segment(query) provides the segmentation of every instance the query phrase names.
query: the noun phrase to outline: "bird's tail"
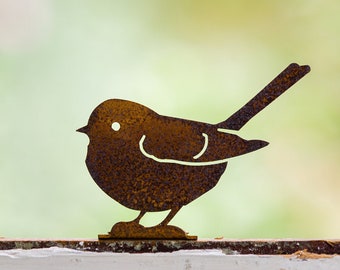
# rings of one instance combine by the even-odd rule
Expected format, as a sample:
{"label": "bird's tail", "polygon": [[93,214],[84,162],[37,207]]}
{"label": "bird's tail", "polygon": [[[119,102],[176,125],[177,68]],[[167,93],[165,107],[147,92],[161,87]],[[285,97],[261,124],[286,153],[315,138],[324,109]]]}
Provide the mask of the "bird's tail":
{"label": "bird's tail", "polygon": [[234,130],[238,130],[246,124],[250,119],[267,106],[278,97],[303,77],[310,71],[310,67],[306,65],[302,66],[292,63],[275,78],[262,90],[253,98],[239,110],[236,112],[226,120],[216,125],[221,128]]}

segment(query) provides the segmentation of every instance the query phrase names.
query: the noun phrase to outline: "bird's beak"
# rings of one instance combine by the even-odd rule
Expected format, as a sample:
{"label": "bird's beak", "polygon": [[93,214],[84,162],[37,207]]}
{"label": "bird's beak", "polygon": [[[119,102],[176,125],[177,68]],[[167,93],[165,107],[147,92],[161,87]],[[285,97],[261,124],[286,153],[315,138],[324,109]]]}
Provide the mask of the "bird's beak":
{"label": "bird's beak", "polygon": [[89,130],[88,126],[84,126],[84,127],[78,129],[75,131],[87,134],[88,130]]}

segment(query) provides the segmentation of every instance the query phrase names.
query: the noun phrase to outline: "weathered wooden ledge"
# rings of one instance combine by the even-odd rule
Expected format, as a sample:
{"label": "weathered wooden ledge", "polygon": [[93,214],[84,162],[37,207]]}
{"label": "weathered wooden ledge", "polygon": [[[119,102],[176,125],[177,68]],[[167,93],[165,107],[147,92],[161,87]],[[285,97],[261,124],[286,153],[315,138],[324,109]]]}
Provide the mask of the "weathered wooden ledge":
{"label": "weathered wooden ledge", "polygon": [[303,251],[309,254],[340,255],[340,240],[307,240],[285,239],[244,240],[226,239],[201,239],[197,241],[175,240],[134,240],[100,241],[92,239],[63,239],[59,240],[49,239],[18,239],[0,238],[0,250],[23,249],[37,249],[55,247],[72,249],[80,251],[103,252],[126,253],[146,253],[169,252],[184,250],[222,250],[223,254],[230,255],[285,255],[293,254],[300,251]]}

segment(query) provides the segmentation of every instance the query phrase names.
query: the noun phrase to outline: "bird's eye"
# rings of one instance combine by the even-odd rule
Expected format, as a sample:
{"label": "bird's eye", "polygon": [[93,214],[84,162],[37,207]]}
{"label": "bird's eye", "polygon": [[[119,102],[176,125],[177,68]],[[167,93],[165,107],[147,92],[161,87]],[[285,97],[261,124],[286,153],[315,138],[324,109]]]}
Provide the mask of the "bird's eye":
{"label": "bird's eye", "polygon": [[120,129],[120,124],[118,122],[114,122],[114,124],[113,122],[111,126],[114,131],[119,131]]}

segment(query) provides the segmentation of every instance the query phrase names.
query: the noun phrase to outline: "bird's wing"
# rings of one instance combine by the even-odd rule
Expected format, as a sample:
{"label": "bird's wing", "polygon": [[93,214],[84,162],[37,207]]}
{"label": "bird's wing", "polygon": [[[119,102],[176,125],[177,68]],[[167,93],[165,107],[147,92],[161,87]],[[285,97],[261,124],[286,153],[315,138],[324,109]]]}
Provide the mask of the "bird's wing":
{"label": "bird's wing", "polygon": [[243,139],[236,135],[227,133],[211,125],[179,119],[167,118],[166,123],[158,123],[157,128],[148,131],[140,138],[139,145],[140,150],[145,157],[152,159],[158,162],[168,163],[172,163],[195,166],[202,166],[218,164],[226,162],[229,158],[247,153],[263,147],[269,143],[256,140],[248,141]]}
{"label": "bird's wing", "polygon": [[165,122],[163,121],[159,121],[150,125],[153,128],[148,129],[139,141],[139,146],[140,150],[145,156],[150,158],[153,157],[158,160],[175,160],[188,162],[192,162],[202,156],[207,148],[208,142],[206,135],[202,134],[197,127],[196,122],[190,122],[185,120],[168,117]]}
{"label": "bird's wing", "polygon": [[183,165],[200,166],[212,165],[214,164],[223,163],[226,161],[214,162],[215,161],[209,162],[197,162],[196,160],[200,158],[205,152],[207,148],[208,144],[208,142],[207,135],[203,133],[205,140],[204,144],[200,152],[196,155],[188,159],[187,158],[179,159],[177,158],[179,157],[173,158],[161,158],[146,151],[144,147],[144,142],[146,138],[144,134],[139,142],[140,151],[144,156],[160,163],[171,163]]}
{"label": "bird's wing", "polygon": [[248,153],[259,149],[268,145],[268,142],[260,140],[246,140],[234,134],[229,133],[228,130],[216,128],[209,133],[209,144],[204,154],[198,161],[205,162],[214,160],[216,161],[225,160],[230,158]]}

